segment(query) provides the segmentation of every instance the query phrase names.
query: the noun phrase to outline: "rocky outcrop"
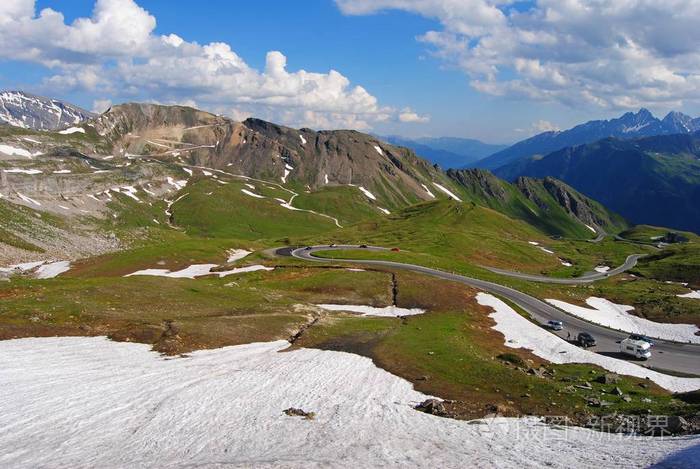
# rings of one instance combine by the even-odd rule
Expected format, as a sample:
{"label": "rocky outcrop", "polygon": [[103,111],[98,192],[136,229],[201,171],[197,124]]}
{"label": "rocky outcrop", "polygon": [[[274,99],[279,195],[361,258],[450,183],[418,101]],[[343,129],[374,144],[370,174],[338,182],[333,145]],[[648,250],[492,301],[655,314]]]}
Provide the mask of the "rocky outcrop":
{"label": "rocky outcrop", "polygon": [[507,193],[505,189],[505,183],[490,172],[482,169],[469,169],[455,170],[451,169],[446,172],[448,176],[462,185],[477,198],[492,198],[501,201],[506,201],[507,197]]}
{"label": "rocky outcrop", "polygon": [[447,416],[447,411],[444,404],[441,400],[431,398],[424,401],[415,406],[415,409],[428,414],[439,416]]}
{"label": "rocky outcrop", "polygon": [[541,210],[548,211],[552,209],[551,202],[553,198],[558,207],[562,208],[571,216],[583,223],[593,228],[604,227],[612,225],[611,215],[599,204],[575,190],[566,184],[552,177],[547,177],[543,179],[537,179],[526,177],[519,177],[514,184],[525,197],[537,205]]}

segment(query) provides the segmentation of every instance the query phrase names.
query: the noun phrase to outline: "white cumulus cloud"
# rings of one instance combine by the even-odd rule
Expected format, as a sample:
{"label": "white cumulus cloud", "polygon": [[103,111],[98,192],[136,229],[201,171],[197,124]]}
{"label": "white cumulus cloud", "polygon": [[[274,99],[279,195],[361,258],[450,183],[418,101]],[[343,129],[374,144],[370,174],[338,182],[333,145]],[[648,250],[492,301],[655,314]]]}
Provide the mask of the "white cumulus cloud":
{"label": "white cumulus cloud", "polygon": [[426,123],[430,121],[430,117],[426,115],[420,115],[409,108],[404,108],[398,115],[398,121],[406,123]]}
{"label": "white cumulus cloud", "polygon": [[687,102],[700,103],[700,27],[700,2],[695,0],[535,0],[530,4],[505,0],[335,0],[341,11],[349,15],[367,15],[393,9],[410,12],[437,20],[441,27],[420,34],[418,40],[426,44],[435,56],[465,73],[476,90],[493,95],[557,102],[573,106],[587,105],[606,108],[675,107]]}
{"label": "white cumulus cloud", "polygon": [[[114,100],[142,100],[173,103],[195,102],[206,109],[235,111],[236,116],[254,115],[292,125],[329,128],[348,127],[362,129],[390,119],[402,120],[403,112],[380,104],[376,97],[335,70],[320,73],[303,70],[288,71],[286,57],[279,51],[268,52],[264,69],[258,70],[250,66],[226,43],[216,42],[205,44],[190,42],[176,34],[155,35],[156,18],[133,0],[96,0],[91,17],[77,18],[68,25],[61,13],[49,8],[37,12],[34,0],[3,0],[0,5],[0,58],[41,63],[53,71],[43,84],[48,89],[91,91],[97,98],[94,108],[102,107],[105,95]],[[413,121],[421,121],[421,117],[416,115]]]}

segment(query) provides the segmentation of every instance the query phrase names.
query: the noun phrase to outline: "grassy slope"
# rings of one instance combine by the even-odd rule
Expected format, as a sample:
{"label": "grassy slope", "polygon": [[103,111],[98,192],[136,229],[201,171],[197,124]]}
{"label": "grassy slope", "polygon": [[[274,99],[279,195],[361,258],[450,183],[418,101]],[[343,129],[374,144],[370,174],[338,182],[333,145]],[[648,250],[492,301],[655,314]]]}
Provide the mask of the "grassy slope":
{"label": "grassy slope", "polygon": [[[512,219],[496,211],[474,204],[443,200],[419,204],[387,218],[371,222],[364,222],[322,238],[317,237],[306,241],[313,241],[362,244],[366,243],[383,246],[396,246],[407,252],[395,257],[406,259],[413,255],[414,262],[457,271],[474,272],[474,265],[489,266],[564,277],[579,275],[602,263],[617,265],[622,264],[627,256],[640,251],[639,247],[625,243],[607,241],[598,244],[577,240],[552,240],[533,227],[521,221]],[[548,254],[530,243],[534,241],[554,251],[557,255]],[[564,267],[558,258],[566,259],[574,263],[574,267]],[[324,255],[342,257],[343,253],[325,253]],[[383,256],[374,252],[371,256]]]}
{"label": "grassy slope", "polygon": [[586,239],[591,237],[592,233],[581,223],[566,213],[556,202],[547,191],[540,187],[539,194],[541,200],[547,201],[550,209],[544,210],[526,198],[513,186],[504,181],[499,181],[506,193],[505,200],[483,197],[474,193],[470,193],[470,199],[507,215],[515,219],[523,221],[550,235]]}
{"label": "grassy slope", "polygon": [[[646,277],[665,281],[684,282],[690,283],[691,287],[700,288],[700,237],[694,233],[686,232],[679,233],[689,239],[689,242],[671,245],[661,250],[654,251],[650,256],[641,260],[635,272]],[[640,225],[620,233],[624,238],[644,243],[654,243],[654,238],[665,235],[670,229],[645,225]]]}
{"label": "grassy slope", "polygon": [[[209,179],[203,179],[189,184],[180,194],[189,194],[174,206],[174,223],[183,228],[189,234],[194,236],[245,239],[252,240],[266,238],[283,238],[289,235],[302,236],[331,230],[336,228],[333,221],[314,214],[289,210],[280,206],[279,202],[271,198],[258,199],[242,193],[242,189],[251,190],[243,182],[233,181],[226,185],[221,185]],[[292,194],[254,182],[257,194],[288,200]]]}
{"label": "grassy slope", "polygon": [[301,192],[294,200],[294,205],[301,208],[308,209],[331,215],[338,218],[342,225],[346,225],[358,222],[364,220],[380,218],[382,215],[379,210],[369,205],[366,197],[357,188],[348,186],[336,186],[322,189],[312,193]]}

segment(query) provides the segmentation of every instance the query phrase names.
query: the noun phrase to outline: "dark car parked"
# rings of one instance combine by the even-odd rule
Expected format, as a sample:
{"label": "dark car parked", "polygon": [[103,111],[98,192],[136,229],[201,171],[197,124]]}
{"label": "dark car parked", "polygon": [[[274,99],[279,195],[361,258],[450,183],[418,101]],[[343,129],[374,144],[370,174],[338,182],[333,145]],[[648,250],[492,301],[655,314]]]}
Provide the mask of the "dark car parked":
{"label": "dark car parked", "polygon": [[582,347],[586,348],[591,347],[596,345],[596,341],[592,335],[586,332],[582,332],[578,334],[577,339],[577,343]]}
{"label": "dark car parked", "polygon": [[655,344],[655,343],[652,339],[644,335],[638,334],[631,334],[628,339],[635,340],[640,340],[649,343],[649,344],[652,348]]}

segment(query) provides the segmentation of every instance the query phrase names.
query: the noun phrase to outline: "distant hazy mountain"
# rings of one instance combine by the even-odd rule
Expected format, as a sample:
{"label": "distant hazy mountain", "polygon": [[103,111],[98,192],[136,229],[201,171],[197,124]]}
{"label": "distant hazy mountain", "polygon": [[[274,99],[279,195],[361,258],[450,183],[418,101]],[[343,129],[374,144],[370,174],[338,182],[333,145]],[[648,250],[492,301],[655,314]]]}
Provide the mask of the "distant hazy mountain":
{"label": "distant hazy mountain", "polygon": [[35,130],[56,130],[78,124],[94,116],[95,115],[76,106],[53,99],[33,95],[19,91],[1,91],[0,96],[0,123]]}
{"label": "distant hazy mountain", "polygon": [[391,144],[403,146],[411,149],[419,155],[444,168],[460,168],[471,165],[484,158],[507,147],[506,145],[488,144],[478,140],[452,137],[422,138],[413,139],[397,136],[380,137]]}
{"label": "distant hazy mountain", "polygon": [[662,121],[655,117],[647,109],[641,109],[636,113],[629,112],[616,119],[590,121],[564,131],[553,131],[545,132],[519,142],[476,163],[478,167],[494,170],[522,158],[527,158],[538,155],[542,156],[557,150],[572,146],[590,143],[609,137],[615,137],[621,139],[631,139],[650,136],[663,135],[679,133],[688,133],[700,130],[700,118],[693,118],[678,112],[670,112]]}
{"label": "distant hazy mountain", "polygon": [[563,181],[620,214],[633,223],[666,226],[700,233],[700,131],[690,134],[663,135],[630,140],[609,138],[593,143],[558,150],[543,157],[522,158],[496,170],[496,174],[512,181],[521,176],[538,177],[553,177]]}

